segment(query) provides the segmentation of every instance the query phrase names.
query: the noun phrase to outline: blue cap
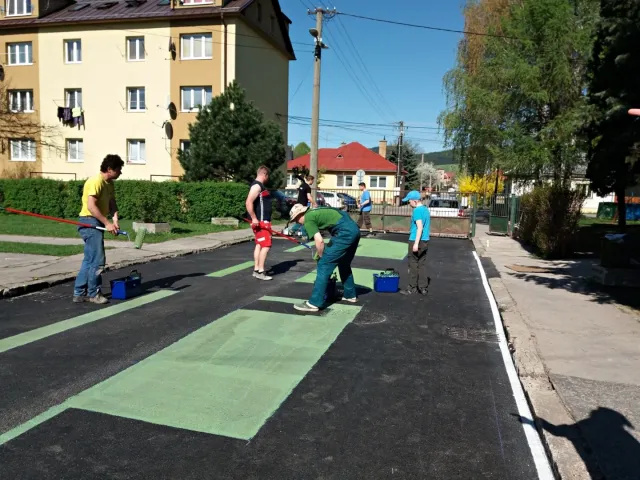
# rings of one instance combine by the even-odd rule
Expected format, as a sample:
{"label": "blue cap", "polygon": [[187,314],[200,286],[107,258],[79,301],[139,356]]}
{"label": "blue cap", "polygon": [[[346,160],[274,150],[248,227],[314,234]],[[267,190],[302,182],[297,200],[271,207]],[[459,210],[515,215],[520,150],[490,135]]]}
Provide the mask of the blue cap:
{"label": "blue cap", "polygon": [[407,202],[411,200],[421,200],[421,196],[419,192],[416,190],[414,190],[410,192],[404,197],[403,202]]}

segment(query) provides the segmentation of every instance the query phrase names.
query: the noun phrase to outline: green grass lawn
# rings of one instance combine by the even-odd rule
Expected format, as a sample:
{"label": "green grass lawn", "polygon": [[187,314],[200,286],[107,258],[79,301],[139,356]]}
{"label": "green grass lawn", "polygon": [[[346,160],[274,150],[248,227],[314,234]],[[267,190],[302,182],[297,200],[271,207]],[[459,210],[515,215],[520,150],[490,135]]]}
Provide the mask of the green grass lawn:
{"label": "green grass lawn", "polygon": [[[0,234],[65,238],[79,238],[76,225],[67,224],[28,216],[1,214],[0,219]],[[170,222],[172,229],[171,233],[161,234],[146,234],[144,243],[158,243],[181,238],[212,233],[234,230],[234,227],[220,226],[208,224]],[[123,219],[120,223],[120,229],[129,232],[132,242],[135,238],[135,233],[132,228],[132,221]],[[116,237],[105,232],[105,240],[112,240],[127,241],[126,237],[120,235]],[[244,229],[248,228],[248,224],[241,221],[239,228]],[[70,219],[76,221],[78,219]]]}
{"label": "green grass lawn", "polygon": [[[60,257],[65,256],[69,256],[83,253],[83,245],[53,245],[34,243],[10,242],[0,242],[0,252],[5,253],[25,254],[44,255],[55,256]],[[112,249],[114,247],[107,247],[106,250]]]}

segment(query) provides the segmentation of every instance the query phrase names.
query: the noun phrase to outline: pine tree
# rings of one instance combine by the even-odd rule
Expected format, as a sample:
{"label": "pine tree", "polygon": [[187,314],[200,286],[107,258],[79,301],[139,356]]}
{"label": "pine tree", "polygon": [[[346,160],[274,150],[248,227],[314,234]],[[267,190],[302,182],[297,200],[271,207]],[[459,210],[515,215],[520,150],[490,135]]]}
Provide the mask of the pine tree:
{"label": "pine tree", "polygon": [[183,181],[203,181],[208,180],[244,182],[248,183],[255,177],[257,169],[260,165],[266,165],[271,171],[269,188],[281,188],[284,184],[284,176],[281,168],[286,158],[285,144],[281,129],[275,122],[264,119],[264,115],[246,98],[244,90],[234,81],[222,94],[212,99],[211,103],[201,109],[196,118],[196,122],[189,126],[190,146],[188,150],[179,152],[179,160],[185,172]]}
{"label": "pine tree", "polygon": [[634,0],[602,0],[599,23],[591,62],[589,66],[589,101],[591,120],[586,129],[586,134],[589,141],[588,164],[587,175],[595,192],[603,196],[614,191],[618,199],[618,219],[621,230],[626,227],[625,189],[637,183],[640,172],[637,147],[640,142],[640,120],[627,114],[628,108],[636,108],[640,106],[640,90],[637,85],[640,74],[640,53],[637,48],[640,43],[640,4]]}

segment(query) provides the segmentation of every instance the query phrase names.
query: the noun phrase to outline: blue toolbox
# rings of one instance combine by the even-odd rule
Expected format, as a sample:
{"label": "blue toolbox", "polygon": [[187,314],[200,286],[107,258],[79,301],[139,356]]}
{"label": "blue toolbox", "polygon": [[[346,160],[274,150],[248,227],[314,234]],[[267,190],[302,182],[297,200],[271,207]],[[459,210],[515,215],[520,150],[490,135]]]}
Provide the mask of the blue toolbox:
{"label": "blue toolbox", "polygon": [[133,270],[128,276],[110,281],[111,291],[111,298],[114,299],[124,300],[142,294],[142,289],[141,282],[142,278],[137,270]]}
{"label": "blue toolbox", "polygon": [[382,272],[373,274],[373,279],[374,291],[379,292],[391,293],[395,293],[399,291],[399,286],[400,274],[392,268],[386,270]]}

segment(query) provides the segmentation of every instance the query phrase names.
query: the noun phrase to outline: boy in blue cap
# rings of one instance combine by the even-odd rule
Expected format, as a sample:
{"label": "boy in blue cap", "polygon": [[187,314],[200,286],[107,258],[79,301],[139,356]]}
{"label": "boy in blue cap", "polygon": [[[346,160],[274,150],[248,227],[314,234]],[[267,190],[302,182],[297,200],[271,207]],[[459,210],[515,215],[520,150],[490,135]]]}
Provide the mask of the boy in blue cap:
{"label": "boy in blue cap", "polygon": [[408,262],[409,266],[409,280],[407,289],[399,292],[404,295],[410,295],[418,293],[426,295],[429,283],[429,279],[426,268],[426,259],[428,248],[430,224],[430,214],[429,210],[422,202],[422,197],[418,191],[414,190],[407,194],[403,201],[408,202],[413,209],[409,242]]}

